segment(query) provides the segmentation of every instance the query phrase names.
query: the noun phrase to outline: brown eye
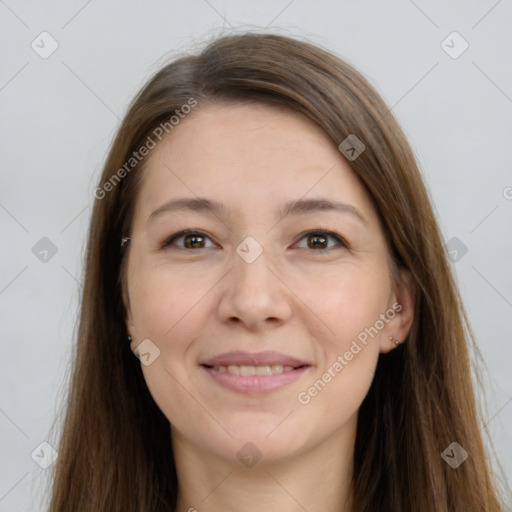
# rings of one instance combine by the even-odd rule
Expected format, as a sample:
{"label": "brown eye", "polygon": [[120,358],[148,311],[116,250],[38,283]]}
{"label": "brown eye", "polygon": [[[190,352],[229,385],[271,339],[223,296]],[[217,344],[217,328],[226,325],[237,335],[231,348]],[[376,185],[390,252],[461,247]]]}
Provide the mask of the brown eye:
{"label": "brown eye", "polygon": [[[347,247],[348,245],[343,238],[336,234],[331,232],[325,231],[313,231],[305,234],[300,240],[306,240],[307,247],[301,246],[300,244],[296,244],[297,247],[312,249],[317,250],[326,250],[334,248],[337,246]],[[335,240],[336,244],[333,246],[329,246],[329,240]]]}
{"label": "brown eye", "polygon": [[183,237],[184,239],[184,243],[185,247],[190,248],[203,248],[204,246],[204,237],[201,235],[194,235],[188,234]]}
{"label": "brown eye", "polygon": [[211,239],[203,233],[198,231],[186,230],[179,233],[173,235],[169,238],[163,243],[162,248],[170,246],[175,246],[179,249],[201,249],[211,247],[215,247],[215,244],[208,246],[205,245],[207,240]]}

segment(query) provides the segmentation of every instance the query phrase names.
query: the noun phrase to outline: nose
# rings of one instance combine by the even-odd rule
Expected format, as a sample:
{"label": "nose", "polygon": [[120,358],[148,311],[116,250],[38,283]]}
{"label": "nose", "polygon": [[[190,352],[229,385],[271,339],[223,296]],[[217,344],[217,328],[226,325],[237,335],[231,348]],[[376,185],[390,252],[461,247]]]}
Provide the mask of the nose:
{"label": "nose", "polygon": [[249,263],[235,253],[233,257],[234,265],[231,271],[222,282],[223,289],[217,312],[222,322],[234,324],[242,324],[248,329],[254,331],[262,331],[274,328],[287,322],[292,314],[292,306],[293,294],[286,285],[285,281],[274,268],[265,251],[254,261]]}

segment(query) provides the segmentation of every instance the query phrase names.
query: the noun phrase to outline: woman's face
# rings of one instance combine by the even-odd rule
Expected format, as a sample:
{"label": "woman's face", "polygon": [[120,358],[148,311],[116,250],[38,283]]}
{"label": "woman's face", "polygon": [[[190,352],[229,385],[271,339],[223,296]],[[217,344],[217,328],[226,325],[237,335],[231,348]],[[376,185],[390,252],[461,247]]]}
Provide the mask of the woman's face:
{"label": "woman's face", "polygon": [[173,440],[232,461],[261,457],[263,461],[287,460],[325,442],[353,439],[358,409],[371,383],[379,354],[395,347],[389,336],[403,341],[412,321],[396,303],[405,301],[392,286],[385,239],[374,207],[339,150],[315,123],[297,114],[259,104],[215,104],[199,108],[185,119],[149,155],[136,205],[128,253],[127,282],[127,323],[134,351],[138,348],[145,380],[154,399],[172,425]]}

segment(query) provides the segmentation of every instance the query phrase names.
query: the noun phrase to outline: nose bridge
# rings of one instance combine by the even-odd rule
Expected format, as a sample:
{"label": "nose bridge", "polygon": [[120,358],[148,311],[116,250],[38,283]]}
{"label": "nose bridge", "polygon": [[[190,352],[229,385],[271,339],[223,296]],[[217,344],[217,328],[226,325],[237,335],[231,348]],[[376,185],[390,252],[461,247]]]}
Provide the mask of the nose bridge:
{"label": "nose bridge", "polygon": [[223,320],[236,319],[253,326],[270,319],[285,320],[290,317],[291,307],[289,293],[287,289],[271,269],[278,267],[270,251],[265,250],[253,237],[248,237],[237,247],[233,257],[233,267],[228,277],[219,307],[219,313]]}
{"label": "nose bridge", "polygon": [[251,296],[253,301],[264,298],[264,295],[273,294],[277,285],[276,278],[269,269],[272,265],[272,259],[271,252],[262,248],[261,244],[256,245],[254,241],[245,239],[237,248],[234,257],[234,264],[232,280],[233,290],[240,296],[246,295]]}

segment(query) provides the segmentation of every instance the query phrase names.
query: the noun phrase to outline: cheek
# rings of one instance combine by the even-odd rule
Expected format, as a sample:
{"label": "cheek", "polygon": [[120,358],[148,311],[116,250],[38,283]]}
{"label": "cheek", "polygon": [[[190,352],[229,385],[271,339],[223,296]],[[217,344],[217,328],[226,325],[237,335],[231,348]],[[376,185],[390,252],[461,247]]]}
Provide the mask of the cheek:
{"label": "cheek", "polygon": [[191,379],[190,370],[185,363],[193,340],[198,337],[208,317],[208,313],[205,309],[205,295],[212,285],[200,279],[186,278],[183,272],[172,272],[162,267],[143,272],[133,276],[130,301],[138,340],[149,339],[158,347],[159,354],[150,365],[140,365],[149,391],[157,405],[171,423],[186,427],[191,421],[199,426],[204,424],[204,410],[191,399],[189,392]]}
{"label": "cheek", "polygon": [[176,270],[170,271],[163,266],[153,269],[145,271],[143,267],[137,274],[133,276],[130,301],[135,326],[139,337],[154,338],[155,342],[165,345],[170,340],[181,340],[190,336],[198,322],[190,321],[194,316],[201,312],[201,307],[198,307],[211,287],[207,279],[198,279]]}
{"label": "cheek", "polygon": [[325,343],[327,348],[334,350],[344,350],[361,333],[375,324],[381,314],[385,313],[390,289],[390,281],[387,271],[376,263],[372,265],[359,265],[353,264],[342,267],[334,274],[322,276],[318,275],[315,279],[303,283],[299,289],[307,304],[311,304],[311,308],[326,327]]}
{"label": "cheek", "polygon": [[300,391],[297,400],[309,421],[315,421],[319,418],[323,418],[322,428],[328,433],[347,423],[357,412],[371,385],[379,356],[379,341],[380,333],[371,330],[386,309],[387,293],[386,280],[375,280],[376,274],[354,272],[348,277],[337,282],[340,288],[332,289],[323,293],[322,319],[332,332],[317,339],[319,364],[311,378]]}
{"label": "cheek", "polygon": [[327,437],[354,419],[372,383],[375,366],[378,358],[378,352],[361,347],[361,352],[354,355],[352,360],[346,361],[344,354],[340,354],[341,358],[330,364],[322,371],[318,372],[306,388],[301,391],[298,397],[299,409],[297,417],[303,416],[303,423],[309,422]]}
{"label": "cheek", "polygon": [[386,273],[379,269],[366,267],[347,274],[339,281],[339,289],[330,292],[328,298],[328,306],[330,313],[328,321],[336,334],[327,338],[324,348],[325,361],[323,367],[319,370],[320,380],[317,387],[322,390],[323,397],[317,402],[327,415],[348,417],[356,412],[367,393],[372,381],[379,354],[379,339],[382,332],[374,327],[381,326],[380,315],[385,313],[391,284]]}

